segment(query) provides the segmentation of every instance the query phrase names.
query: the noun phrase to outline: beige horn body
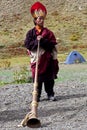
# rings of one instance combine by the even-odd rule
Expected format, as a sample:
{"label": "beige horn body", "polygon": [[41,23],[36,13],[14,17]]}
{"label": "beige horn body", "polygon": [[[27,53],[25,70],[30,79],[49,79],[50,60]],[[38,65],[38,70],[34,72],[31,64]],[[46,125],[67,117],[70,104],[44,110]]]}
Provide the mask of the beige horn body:
{"label": "beige horn body", "polygon": [[24,126],[22,127],[27,126],[31,128],[37,128],[41,126],[41,123],[39,119],[38,120],[37,111],[38,106],[37,97],[38,93],[37,89],[38,85],[38,66],[39,52],[39,45],[40,45],[38,40],[37,54],[37,56],[36,61],[37,59],[36,64],[35,73],[34,86],[34,87],[32,95],[33,97],[32,96],[31,110],[25,117],[22,121],[21,124],[21,126]]}

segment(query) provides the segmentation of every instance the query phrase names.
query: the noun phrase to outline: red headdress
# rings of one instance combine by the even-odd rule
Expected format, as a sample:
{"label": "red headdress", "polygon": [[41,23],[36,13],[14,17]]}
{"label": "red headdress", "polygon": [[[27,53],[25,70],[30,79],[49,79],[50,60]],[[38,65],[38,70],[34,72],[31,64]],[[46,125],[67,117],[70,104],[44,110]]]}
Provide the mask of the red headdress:
{"label": "red headdress", "polygon": [[33,17],[36,18],[39,16],[43,16],[45,19],[47,12],[47,11],[45,7],[42,3],[39,2],[35,2],[37,3],[34,3],[31,7],[30,11]]}

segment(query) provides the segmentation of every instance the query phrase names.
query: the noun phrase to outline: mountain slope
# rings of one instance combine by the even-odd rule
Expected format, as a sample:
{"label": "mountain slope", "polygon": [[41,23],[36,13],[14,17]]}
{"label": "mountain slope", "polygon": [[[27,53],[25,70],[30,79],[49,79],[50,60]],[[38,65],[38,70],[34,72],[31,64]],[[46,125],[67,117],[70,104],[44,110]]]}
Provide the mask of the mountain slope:
{"label": "mountain slope", "polygon": [[[60,41],[59,46],[60,46],[60,50],[64,50],[63,49],[68,51],[68,48],[83,48],[87,47],[86,43],[87,41],[87,1],[85,0],[46,0],[41,0],[41,2],[46,6],[48,13],[45,22],[45,26],[46,26],[54,32],[57,39],[61,39],[58,41]],[[29,10],[31,6],[36,0],[32,1],[28,0],[5,0],[1,0],[0,3],[0,48],[2,48],[14,45],[19,46],[21,46],[23,43],[26,33],[29,29],[33,27],[33,20],[29,11]]]}

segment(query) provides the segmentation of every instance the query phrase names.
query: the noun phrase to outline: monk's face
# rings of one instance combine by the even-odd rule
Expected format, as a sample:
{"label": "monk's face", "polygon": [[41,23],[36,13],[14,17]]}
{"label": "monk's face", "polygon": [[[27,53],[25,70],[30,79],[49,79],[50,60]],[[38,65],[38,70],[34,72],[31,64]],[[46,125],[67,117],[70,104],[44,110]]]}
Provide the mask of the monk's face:
{"label": "monk's face", "polygon": [[37,17],[35,21],[36,25],[43,27],[44,23],[44,17],[40,16],[38,17]]}

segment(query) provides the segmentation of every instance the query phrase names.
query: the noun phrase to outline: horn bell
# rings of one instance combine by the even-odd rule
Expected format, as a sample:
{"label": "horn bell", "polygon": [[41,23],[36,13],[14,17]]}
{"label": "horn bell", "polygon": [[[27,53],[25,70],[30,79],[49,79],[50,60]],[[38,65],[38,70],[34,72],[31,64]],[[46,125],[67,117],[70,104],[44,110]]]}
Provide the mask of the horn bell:
{"label": "horn bell", "polygon": [[31,117],[27,122],[27,126],[31,128],[39,128],[41,125],[40,120],[39,120],[35,117]]}

